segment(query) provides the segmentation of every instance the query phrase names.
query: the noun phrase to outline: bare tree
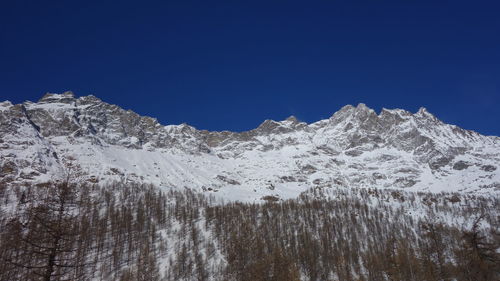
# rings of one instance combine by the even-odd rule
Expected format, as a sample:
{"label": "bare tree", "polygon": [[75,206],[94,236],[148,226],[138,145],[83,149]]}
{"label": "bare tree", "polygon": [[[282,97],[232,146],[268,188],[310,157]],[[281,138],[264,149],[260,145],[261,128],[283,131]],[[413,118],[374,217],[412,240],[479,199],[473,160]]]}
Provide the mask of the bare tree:
{"label": "bare tree", "polygon": [[500,280],[500,256],[497,251],[500,247],[498,241],[488,241],[487,237],[481,232],[480,227],[481,222],[486,218],[484,213],[477,217],[474,221],[471,229],[464,232],[462,237],[463,241],[459,249],[456,250],[456,254],[459,265],[459,280],[478,280],[476,281],[496,280]]}
{"label": "bare tree", "polygon": [[16,254],[6,259],[7,263],[25,270],[36,280],[50,281],[57,277],[68,277],[70,269],[80,266],[75,261],[77,237],[79,233],[77,199],[77,193],[74,185],[68,181],[64,181],[52,185],[37,193],[37,197],[30,200],[21,216],[12,220],[8,224],[10,235],[18,236],[10,238],[15,240]]}

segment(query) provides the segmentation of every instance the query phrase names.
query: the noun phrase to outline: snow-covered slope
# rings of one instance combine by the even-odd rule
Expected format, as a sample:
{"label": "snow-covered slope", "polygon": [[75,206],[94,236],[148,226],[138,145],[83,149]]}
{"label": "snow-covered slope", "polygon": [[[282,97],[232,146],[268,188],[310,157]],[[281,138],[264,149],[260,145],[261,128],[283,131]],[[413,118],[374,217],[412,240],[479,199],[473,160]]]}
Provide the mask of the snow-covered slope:
{"label": "snow-covered slope", "polygon": [[500,191],[500,137],[486,136],[443,123],[422,107],[415,115],[402,109],[384,110],[379,114],[362,104],[355,107],[347,105],[327,119],[308,124],[291,117],[281,121],[266,120],[256,129],[245,132],[212,132],[196,129],[186,124],[164,126],[153,118],[140,116],[132,111],[108,104],[93,96],[76,98],[70,91],[62,94],[47,94],[39,101],[13,105],[9,102],[0,103],[0,181],[12,185],[28,183],[42,183],[52,178],[59,178],[69,170],[84,180],[97,183],[119,180],[146,182],[165,187],[188,187],[215,194],[224,198],[251,201],[266,195],[273,195],[283,198],[294,197],[308,188],[318,186],[334,186],[388,188],[402,188],[409,191],[433,191],[492,192],[496,194]]}

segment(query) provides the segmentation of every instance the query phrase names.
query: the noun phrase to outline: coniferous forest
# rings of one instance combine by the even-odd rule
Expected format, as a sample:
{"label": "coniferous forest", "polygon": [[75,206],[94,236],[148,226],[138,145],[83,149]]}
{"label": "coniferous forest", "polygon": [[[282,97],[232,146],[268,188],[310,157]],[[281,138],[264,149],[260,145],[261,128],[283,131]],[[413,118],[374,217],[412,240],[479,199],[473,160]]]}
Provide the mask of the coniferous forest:
{"label": "coniferous forest", "polygon": [[485,281],[500,280],[500,203],[498,198],[459,194],[414,193],[392,190],[334,188],[316,188],[304,193],[298,199],[282,200],[272,197],[264,198],[268,202],[256,204],[220,201],[189,189],[159,189],[153,186],[128,183],[116,183],[102,186],[61,181],[27,188],[12,188],[0,187],[0,281],[23,280],[182,280],[261,281],[326,280],[379,281],[394,280],[433,281],[444,280]]}

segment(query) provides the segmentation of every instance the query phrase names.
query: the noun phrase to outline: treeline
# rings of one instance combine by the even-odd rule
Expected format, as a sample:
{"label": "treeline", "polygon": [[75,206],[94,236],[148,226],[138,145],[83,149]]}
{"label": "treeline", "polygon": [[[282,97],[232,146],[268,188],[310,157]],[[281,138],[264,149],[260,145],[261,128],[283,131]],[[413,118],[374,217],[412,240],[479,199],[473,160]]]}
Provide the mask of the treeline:
{"label": "treeline", "polygon": [[190,280],[255,281],[334,280],[416,280],[478,280],[500,280],[500,259],[499,198],[451,194],[412,193],[390,190],[350,189],[312,189],[294,200],[276,201],[260,204],[224,203],[190,190],[161,190],[152,186],[120,183],[102,186],[64,182],[28,188],[2,189],[0,211],[0,280]]}

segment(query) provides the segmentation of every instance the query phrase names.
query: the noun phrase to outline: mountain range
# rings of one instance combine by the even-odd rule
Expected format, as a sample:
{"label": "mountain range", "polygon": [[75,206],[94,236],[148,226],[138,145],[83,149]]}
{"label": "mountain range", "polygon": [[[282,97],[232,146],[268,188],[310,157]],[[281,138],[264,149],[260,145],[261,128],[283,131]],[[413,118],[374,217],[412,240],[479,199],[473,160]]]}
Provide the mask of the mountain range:
{"label": "mountain range", "polygon": [[95,183],[107,183],[115,181],[129,181],[153,184],[163,188],[189,188],[230,200],[255,201],[268,196],[284,199],[295,197],[307,189],[317,187],[362,187],[403,189],[408,191],[498,193],[500,189],[500,137],[484,135],[442,122],[424,108],[415,113],[400,109],[383,109],[378,113],[363,104],[344,106],[329,118],[308,124],[292,116],[282,121],[266,120],[255,129],[241,132],[199,130],[189,125],[162,125],[156,120],[105,102],[94,96],[76,97],[71,91],[60,94],[47,94],[38,101],[16,104],[6,101],[0,103],[0,182],[9,186],[44,183],[71,174],[79,180]]}

